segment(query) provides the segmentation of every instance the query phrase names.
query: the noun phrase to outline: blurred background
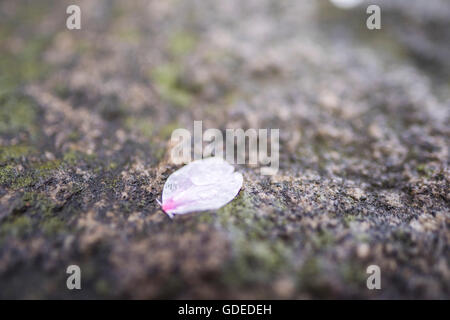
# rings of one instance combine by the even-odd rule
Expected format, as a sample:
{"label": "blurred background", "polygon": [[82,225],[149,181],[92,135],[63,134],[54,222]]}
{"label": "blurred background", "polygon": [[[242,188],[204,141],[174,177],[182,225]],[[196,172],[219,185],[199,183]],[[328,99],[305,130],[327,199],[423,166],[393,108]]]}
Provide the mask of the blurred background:
{"label": "blurred background", "polygon": [[[0,6],[0,298],[127,298],[264,298],[287,299],[331,298],[450,298],[449,121],[450,99],[450,2],[446,0],[360,1],[356,0],[286,1],[263,0],[235,1],[172,0],[168,1],[40,1],[1,1]],[[157,204],[165,180],[177,167],[168,159],[170,135],[175,128],[192,129],[194,120],[203,120],[203,128],[280,128],[280,167],[276,176],[262,177],[256,167],[240,166],[245,185],[235,200],[218,211],[191,214],[169,221]],[[66,267],[72,264],[81,266],[81,290],[66,289]],[[81,7],[81,30],[66,29],[66,8],[73,3]],[[366,267],[372,264],[381,266],[382,290],[368,290]],[[381,7],[381,30],[368,30],[366,9],[370,3]]]}

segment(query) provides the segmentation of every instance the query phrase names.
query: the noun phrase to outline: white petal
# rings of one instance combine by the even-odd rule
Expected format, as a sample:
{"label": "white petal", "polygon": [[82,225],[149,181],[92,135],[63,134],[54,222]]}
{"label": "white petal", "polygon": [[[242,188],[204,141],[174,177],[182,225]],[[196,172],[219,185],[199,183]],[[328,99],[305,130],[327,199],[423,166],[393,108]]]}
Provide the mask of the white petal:
{"label": "white petal", "polygon": [[217,157],[207,158],[208,159],[194,161],[173,173],[166,182],[163,190],[162,201],[162,207],[169,215],[176,214],[183,214],[194,211],[215,210],[221,207],[232,200],[238,193],[242,186],[243,180],[242,174],[234,171],[234,167],[221,158]]}

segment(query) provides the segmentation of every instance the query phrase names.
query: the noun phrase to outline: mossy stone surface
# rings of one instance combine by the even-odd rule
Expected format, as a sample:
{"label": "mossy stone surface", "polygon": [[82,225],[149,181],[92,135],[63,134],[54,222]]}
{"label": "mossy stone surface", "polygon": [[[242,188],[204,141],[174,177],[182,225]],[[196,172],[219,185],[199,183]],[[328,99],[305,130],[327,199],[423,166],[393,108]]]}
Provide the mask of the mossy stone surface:
{"label": "mossy stone surface", "polygon": [[[434,0],[412,6],[406,1],[383,2],[383,30],[366,31],[363,9],[341,10],[326,1],[259,1],[254,7],[240,1],[214,2],[204,5],[192,0],[163,3],[142,1],[81,1],[82,30],[70,31],[65,28],[65,4],[52,1],[26,2],[0,2],[0,58],[0,298],[177,298],[292,299],[325,298],[431,298],[446,299],[450,298],[449,176],[449,77],[450,9],[447,0]],[[244,186],[236,198],[220,210],[194,213],[168,219],[157,203],[167,177],[180,167],[170,161],[172,131],[178,128],[192,129],[194,121],[203,120],[203,129],[252,128],[280,128],[280,160],[277,174],[263,177],[258,166],[237,165],[236,169],[244,174]],[[65,290],[66,268],[75,263],[82,269],[82,291]],[[367,290],[367,266],[374,264],[381,266],[382,290]]]}

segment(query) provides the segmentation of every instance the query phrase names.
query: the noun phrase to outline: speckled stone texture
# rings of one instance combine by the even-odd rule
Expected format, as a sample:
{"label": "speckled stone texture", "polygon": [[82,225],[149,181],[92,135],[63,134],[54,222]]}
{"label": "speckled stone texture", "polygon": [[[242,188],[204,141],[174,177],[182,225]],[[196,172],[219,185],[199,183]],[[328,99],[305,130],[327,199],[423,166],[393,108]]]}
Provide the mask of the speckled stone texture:
{"label": "speckled stone texture", "polygon": [[[367,2],[347,11],[333,6],[329,1],[194,1],[85,1],[1,1],[0,6],[0,241],[0,298],[371,298],[450,298],[449,123],[450,97],[450,2],[443,0],[413,1],[370,1],[382,7],[382,30],[369,31],[365,27]],[[261,176],[258,168],[242,165],[235,168],[244,174],[244,186],[236,199],[218,211],[189,214],[170,220],[157,205],[166,178],[179,167],[170,162],[170,135],[175,128],[192,129],[194,120],[203,120],[203,128],[280,128],[280,168],[275,176]],[[66,6],[76,2],[82,9],[82,30],[66,30]],[[66,266],[78,264],[82,271],[82,291],[66,289]],[[373,263],[381,267],[382,290],[368,290],[366,268]]]}

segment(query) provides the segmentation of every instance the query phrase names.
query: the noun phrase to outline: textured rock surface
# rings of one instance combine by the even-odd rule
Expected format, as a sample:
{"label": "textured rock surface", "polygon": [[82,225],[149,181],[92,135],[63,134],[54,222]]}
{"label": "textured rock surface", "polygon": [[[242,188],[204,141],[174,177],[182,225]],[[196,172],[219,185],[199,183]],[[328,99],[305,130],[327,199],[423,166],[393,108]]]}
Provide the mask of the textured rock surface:
{"label": "textured rock surface", "polygon": [[[450,92],[449,83],[450,4],[446,0],[382,2],[382,31],[365,30],[365,5],[346,11],[334,7],[327,1],[254,1],[82,1],[82,31],[68,31],[65,25],[67,3],[53,4],[13,1],[0,3],[0,250],[0,297],[14,298],[353,298],[450,298],[449,127]],[[169,136],[174,128],[192,128],[193,120],[203,120],[204,128],[280,128],[280,168],[276,176],[262,177],[258,168],[237,167],[244,175],[244,188],[233,202],[218,211],[186,215],[170,221],[156,205],[166,178],[176,167],[167,160]],[[66,266],[77,263],[82,269],[82,291],[66,290]],[[372,263],[381,266],[383,290],[371,291],[366,288],[366,267]]]}

